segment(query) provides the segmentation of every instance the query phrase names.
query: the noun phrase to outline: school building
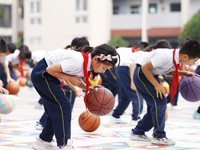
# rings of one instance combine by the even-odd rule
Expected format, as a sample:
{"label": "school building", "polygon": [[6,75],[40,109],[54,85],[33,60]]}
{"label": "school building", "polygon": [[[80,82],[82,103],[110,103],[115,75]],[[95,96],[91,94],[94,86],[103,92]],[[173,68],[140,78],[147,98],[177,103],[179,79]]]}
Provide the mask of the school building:
{"label": "school building", "polygon": [[51,50],[57,48],[62,48],[71,43],[71,40],[75,37],[79,37],[83,36],[87,37],[90,42],[91,46],[96,46],[103,43],[107,43],[113,36],[120,36],[127,40],[132,44],[135,44],[141,41],[141,34],[143,25],[142,20],[143,15],[142,2],[148,2],[148,12],[146,25],[147,29],[148,40],[151,45],[159,39],[168,39],[174,48],[178,44],[177,39],[184,24],[186,22],[200,9],[200,0],[55,0],[0,0],[0,36],[2,36],[8,41],[16,42],[22,36],[24,44],[28,45],[31,51],[42,49],[43,50]]}

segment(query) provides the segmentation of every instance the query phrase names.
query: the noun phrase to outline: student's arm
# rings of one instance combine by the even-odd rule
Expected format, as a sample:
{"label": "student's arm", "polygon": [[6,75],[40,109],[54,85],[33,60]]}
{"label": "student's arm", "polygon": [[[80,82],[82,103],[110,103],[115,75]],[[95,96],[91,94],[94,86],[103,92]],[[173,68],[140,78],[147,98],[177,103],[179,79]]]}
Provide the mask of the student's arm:
{"label": "student's arm", "polygon": [[164,86],[163,88],[161,84],[159,84],[159,83],[155,78],[152,73],[151,70],[153,67],[152,63],[150,62],[152,61],[148,61],[145,65],[142,66],[142,70],[146,77],[151,83],[154,87],[156,91],[156,96],[159,97],[159,95],[162,100],[163,96],[165,97],[166,93],[165,88],[164,90]]}
{"label": "student's arm", "polygon": [[134,71],[136,66],[135,62],[132,62],[130,65],[130,73],[131,83],[131,87],[130,88],[135,91],[136,91],[136,87],[133,80]]}
{"label": "student's arm", "polygon": [[56,63],[58,64],[54,64],[47,67],[46,70],[49,74],[57,78],[64,79],[66,82],[66,80],[70,82],[71,84],[75,86],[80,86],[78,85],[82,84],[82,82],[81,77],[74,76],[70,75],[68,75],[62,72],[62,69],[60,63]]}
{"label": "student's arm", "polygon": [[81,89],[79,87],[75,86],[72,85],[69,81],[65,81],[64,84],[65,85],[69,86],[76,94],[77,97],[81,97],[84,96]]}
{"label": "student's arm", "polygon": [[6,74],[7,78],[7,83],[11,82],[15,82],[15,80],[11,78],[10,74],[9,67],[5,66],[7,67],[4,67],[4,70]]}

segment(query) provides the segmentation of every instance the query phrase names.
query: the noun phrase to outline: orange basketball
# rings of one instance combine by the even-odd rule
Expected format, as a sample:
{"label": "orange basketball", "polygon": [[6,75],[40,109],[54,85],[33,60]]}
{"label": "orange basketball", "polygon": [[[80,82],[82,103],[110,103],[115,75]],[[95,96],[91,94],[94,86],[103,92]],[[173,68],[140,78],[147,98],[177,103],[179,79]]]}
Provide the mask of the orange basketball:
{"label": "orange basketball", "polygon": [[19,91],[20,87],[18,83],[14,82],[11,82],[7,84],[6,88],[9,92],[9,94],[11,94],[16,95]]}
{"label": "orange basketball", "polygon": [[166,109],[165,116],[165,122],[166,122],[168,118],[168,113]]}
{"label": "orange basketball", "polygon": [[83,130],[87,132],[92,132],[94,131],[99,127],[100,123],[100,117],[92,114],[88,111],[84,111],[79,117],[79,125],[81,128]]}
{"label": "orange basketball", "polygon": [[23,87],[24,86],[26,86],[26,80],[28,79],[24,78],[21,78],[19,82],[19,85]]}

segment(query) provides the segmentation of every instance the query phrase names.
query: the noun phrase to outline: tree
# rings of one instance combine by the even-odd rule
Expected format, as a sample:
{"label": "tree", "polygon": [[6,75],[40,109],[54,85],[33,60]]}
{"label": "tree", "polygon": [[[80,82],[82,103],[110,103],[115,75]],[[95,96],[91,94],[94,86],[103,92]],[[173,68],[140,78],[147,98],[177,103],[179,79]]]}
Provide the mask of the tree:
{"label": "tree", "polygon": [[200,41],[200,10],[184,25],[184,27],[179,36],[178,41],[180,42],[186,37],[192,37],[190,38],[195,39],[199,41]]}
{"label": "tree", "polygon": [[120,47],[118,46],[123,47],[128,47],[129,46],[129,42],[122,38],[118,36],[114,37],[108,42],[108,46],[109,45],[116,47]]}

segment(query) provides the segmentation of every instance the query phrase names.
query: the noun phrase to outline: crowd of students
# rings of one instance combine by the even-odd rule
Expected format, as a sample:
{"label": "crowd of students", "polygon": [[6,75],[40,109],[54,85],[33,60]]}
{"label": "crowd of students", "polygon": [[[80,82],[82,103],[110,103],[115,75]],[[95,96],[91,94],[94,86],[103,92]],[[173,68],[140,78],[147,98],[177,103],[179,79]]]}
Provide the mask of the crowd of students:
{"label": "crowd of students", "polygon": [[[186,68],[199,60],[200,56],[200,43],[192,39],[185,39],[178,48],[171,48],[170,43],[166,40],[159,40],[154,45],[150,45],[146,42],[142,42],[134,47],[123,47],[115,48],[106,44],[102,44],[93,48],[89,46],[89,42],[85,37],[74,38],[69,46],[51,51],[33,51],[32,53],[26,45],[22,45],[17,49],[13,43],[7,43],[1,38],[0,41],[0,55],[1,59],[0,76],[0,92],[7,94],[6,85],[10,82],[16,82],[16,70],[20,71],[22,78],[24,75],[24,71],[33,68],[31,77],[34,87],[40,96],[39,104],[44,106],[45,111],[41,118],[36,125],[36,129],[42,129],[41,133],[33,145],[33,149],[40,150],[50,150],[54,149],[73,150],[71,138],[71,115],[76,94],[79,95],[80,88],[85,90],[84,101],[86,97],[88,89],[94,88],[89,85],[88,79],[90,74],[94,77],[100,74],[102,79],[102,85],[111,90],[114,96],[118,95],[118,104],[113,111],[110,119],[110,123],[124,124],[128,122],[120,118],[127,108],[131,101],[132,104],[132,112],[129,124],[134,127],[130,134],[130,139],[138,141],[148,141],[154,144],[169,145],[174,145],[175,142],[166,137],[165,129],[165,115],[168,102],[172,107],[177,108],[179,89],[180,77],[184,77],[194,75],[199,76],[200,70],[198,65],[195,72],[189,71]],[[160,83],[164,80],[167,81],[171,87],[168,96],[165,90]],[[141,116],[143,109],[143,100],[145,100],[147,105],[147,111],[142,118]],[[200,119],[200,106],[193,116],[196,119]],[[152,138],[146,136],[144,132],[147,132],[153,128]],[[54,147],[51,143],[54,134],[58,147]],[[81,79],[84,77],[86,82]]]}

